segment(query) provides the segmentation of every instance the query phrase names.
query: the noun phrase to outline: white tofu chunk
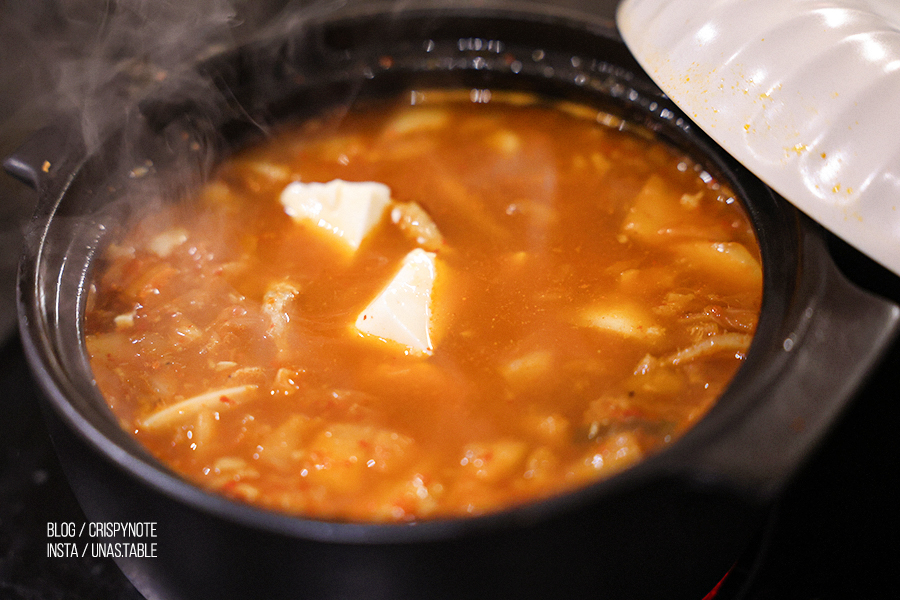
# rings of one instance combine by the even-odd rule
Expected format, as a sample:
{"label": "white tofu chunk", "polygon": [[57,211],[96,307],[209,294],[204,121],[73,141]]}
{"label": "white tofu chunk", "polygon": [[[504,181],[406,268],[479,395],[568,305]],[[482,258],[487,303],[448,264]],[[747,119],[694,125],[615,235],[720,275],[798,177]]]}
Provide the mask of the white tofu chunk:
{"label": "white tofu chunk", "polygon": [[432,295],[436,272],[435,254],[418,248],[408,253],[404,258],[400,269],[387,285],[358,316],[355,325],[360,332],[393,341],[406,347],[409,352],[416,354],[431,354],[433,350],[432,341]]}
{"label": "white tofu chunk", "polygon": [[280,200],[287,214],[298,222],[306,221],[327,230],[347,244],[352,250],[356,250],[369,232],[377,225],[390,201],[390,190],[386,185],[375,182],[349,182],[337,179],[326,183],[314,183],[292,182],[281,193]]}

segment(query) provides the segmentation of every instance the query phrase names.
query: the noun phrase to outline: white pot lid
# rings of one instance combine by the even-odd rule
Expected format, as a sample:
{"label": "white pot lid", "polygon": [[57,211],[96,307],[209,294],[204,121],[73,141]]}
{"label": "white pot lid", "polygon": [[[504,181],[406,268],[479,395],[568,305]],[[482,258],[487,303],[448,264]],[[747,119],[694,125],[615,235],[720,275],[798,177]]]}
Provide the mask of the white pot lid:
{"label": "white pot lid", "polygon": [[617,11],[617,25],[627,46],[657,85],[707,134],[767,184],[815,220],[900,276],[900,0],[624,0]]}

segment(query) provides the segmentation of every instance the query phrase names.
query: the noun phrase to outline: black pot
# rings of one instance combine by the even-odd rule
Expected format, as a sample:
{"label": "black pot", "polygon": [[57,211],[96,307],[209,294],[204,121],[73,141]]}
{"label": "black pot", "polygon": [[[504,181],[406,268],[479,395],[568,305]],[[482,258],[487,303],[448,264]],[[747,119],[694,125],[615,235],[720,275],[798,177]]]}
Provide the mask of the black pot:
{"label": "black pot", "polygon": [[[147,599],[248,598],[577,598],[701,598],[721,579],[760,526],[766,509],[847,405],[900,328],[900,309],[849,284],[834,266],[817,227],[710,142],[643,74],[608,23],[579,14],[527,7],[332,14],[311,20],[200,65],[203,86],[170,86],[144,99],[138,127],[124,126],[101,145],[84,152],[79,136],[63,125],[43,130],[5,164],[8,170],[37,188],[40,206],[29,227],[19,275],[19,316],[26,353],[45,395],[46,414],[58,453],[90,522],[155,523],[155,537],[84,535],[73,540],[91,552],[103,542],[142,542],[152,557],[118,557],[117,563]],[[389,94],[414,83],[482,88],[513,87],[589,102],[653,130],[686,151],[737,192],[757,229],[764,267],[764,298],[758,329],[744,365],[717,404],[702,421],[668,449],[613,477],[568,494],[483,517],[404,524],[349,524],[306,520],[256,509],[196,488],[159,464],[122,431],[94,386],[80,330],[90,270],[110,231],[139,211],[132,199],[145,193],[178,195],[223,152],[286,117],[367,94]],[[211,99],[196,92],[218,89]],[[211,152],[196,152],[196,141]]]}

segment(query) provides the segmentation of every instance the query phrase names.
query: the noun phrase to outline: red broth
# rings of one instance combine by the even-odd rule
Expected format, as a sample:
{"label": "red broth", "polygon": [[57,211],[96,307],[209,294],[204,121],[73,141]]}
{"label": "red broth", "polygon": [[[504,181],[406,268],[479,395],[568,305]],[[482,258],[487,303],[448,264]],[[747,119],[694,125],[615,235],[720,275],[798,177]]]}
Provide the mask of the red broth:
{"label": "red broth", "polygon": [[[711,407],[743,360],[756,326],[761,298],[761,265],[754,230],[731,190],[689,159],[611,115],[580,105],[549,102],[524,94],[478,95],[429,90],[412,92],[400,101],[367,105],[294,125],[225,161],[192,203],[173,205],[146,218],[110,245],[94,271],[86,316],[86,344],[98,385],[120,422],[163,463],[200,486],[258,506],[319,519],[388,522],[480,514],[563,492],[613,474],[673,442]],[[379,182],[389,187],[391,203],[354,251],[320,223],[291,218],[279,198],[290,182],[334,182]],[[424,350],[358,328],[366,307],[397,273],[405,256],[418,247],[433,257],[429,347]]]}

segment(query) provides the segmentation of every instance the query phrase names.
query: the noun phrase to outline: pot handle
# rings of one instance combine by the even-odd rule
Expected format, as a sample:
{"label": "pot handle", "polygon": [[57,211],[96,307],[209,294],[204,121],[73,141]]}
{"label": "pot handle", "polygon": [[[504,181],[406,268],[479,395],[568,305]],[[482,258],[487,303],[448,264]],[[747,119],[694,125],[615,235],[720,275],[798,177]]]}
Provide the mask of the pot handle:
{"label": "pot handle", "polygon": [[3,162],[3,168],[12,176],[27,184],[42,195],[53,183],[69,175],[77,164],[85,157],[85,146],[83,138],[75,126],[76,120],[64,116],[60,116],[36,131]]}
{"label": "pot handle", "polygon": [[778,365],[763,377],[749,381],[736,379],[734,384],[742,387],[737,392],[758,400],[753,414],[734,414],[725,419],[725,431],[716,431],[721,443],[709,444],[699,440],[694,449],[700,458],[691,468],[694,481],[723,484],[744,497],[753,496],[762,501],[771,500],[788,482],[810,456],[883,358],[900,332],[900,307],[853,284],[840,272],[826,248],[826,243],[822,236],[808,233],[804,237],[803,263],[797,298],[812,298],[807,303],[799,302],[793,330],[781,332]]}

